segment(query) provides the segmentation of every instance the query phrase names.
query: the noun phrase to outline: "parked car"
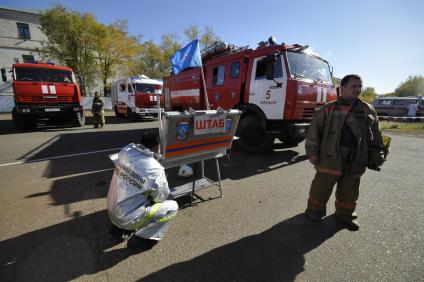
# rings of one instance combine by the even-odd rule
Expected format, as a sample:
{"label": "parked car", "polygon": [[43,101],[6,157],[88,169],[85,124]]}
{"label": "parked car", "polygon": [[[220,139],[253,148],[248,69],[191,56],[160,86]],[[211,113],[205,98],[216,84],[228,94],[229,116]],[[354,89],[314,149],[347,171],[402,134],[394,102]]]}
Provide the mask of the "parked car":
{"label": "parked car", "polygon": [[374,100],[373,104],[379,116],[399,116],[397,117],[407,116],[408,110],[408,105],[412,103],[418,103],[418,107],[417,116],[424,116],[424,96],[411,96],[409,97],[380,97]]}

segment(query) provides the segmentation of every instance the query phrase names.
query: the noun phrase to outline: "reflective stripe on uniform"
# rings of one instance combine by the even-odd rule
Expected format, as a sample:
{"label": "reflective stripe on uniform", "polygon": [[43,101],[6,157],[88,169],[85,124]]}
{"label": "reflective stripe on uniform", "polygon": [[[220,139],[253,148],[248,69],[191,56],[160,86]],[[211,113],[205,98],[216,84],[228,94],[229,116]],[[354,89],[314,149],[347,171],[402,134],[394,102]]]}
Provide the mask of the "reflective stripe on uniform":
{"label": "reflective stripe on uniform", "polygon": [[310,196],[308,200],[310,204],[311,204],[317,207],[322,208],[326,206],[326,203],[321,201],[319,201],[315,199]]}
{"label": "reflective stripe on uniform", "polygon": [[346,209],[355,209],[356,205],[356,203],[352,204],[340,202],[340,201],[336,199],[335,204],[340,207]]}
{"label": "reflective stripe on uniform", "polygon": [[337,176],[341,176],[342,173],[341,170],[334,169],[322,168],[315,166],[314,166],[317,171],[321,173],[324,173],[333,175]]}
{"label": "reflective stripe on uniform", "polygon": [[171,219],[176,216],[177,213],[175,212],[171,213],[170,215],[158,218],[157,221],[159,223],[163,223],[167,222]]}
{"label": "reflective stripe on uniform", "polygon": [[131,229],[136,230],[140,228],[145,225],[145,224],[151,220],[158,210],[160,206],[160,203],[157,203],[153,205],[146,216],[142,217],[140,221],[136,222],[134,222],[138,219],[136,219],[132,222],[133,224]]}

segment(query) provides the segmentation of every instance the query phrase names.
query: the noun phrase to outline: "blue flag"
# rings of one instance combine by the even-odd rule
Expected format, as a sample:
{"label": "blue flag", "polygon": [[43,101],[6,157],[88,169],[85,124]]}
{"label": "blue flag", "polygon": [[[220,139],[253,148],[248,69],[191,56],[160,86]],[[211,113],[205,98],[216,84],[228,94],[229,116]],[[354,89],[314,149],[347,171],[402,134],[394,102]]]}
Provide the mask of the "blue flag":
{"label": "blue flag", "polygon": [[202,67],[202,63],[200,50],[199,43],[198,39],[196,39],[176,52],[172,59],[171,58],[173,72],[176,74],[188,68],[193,67]]}

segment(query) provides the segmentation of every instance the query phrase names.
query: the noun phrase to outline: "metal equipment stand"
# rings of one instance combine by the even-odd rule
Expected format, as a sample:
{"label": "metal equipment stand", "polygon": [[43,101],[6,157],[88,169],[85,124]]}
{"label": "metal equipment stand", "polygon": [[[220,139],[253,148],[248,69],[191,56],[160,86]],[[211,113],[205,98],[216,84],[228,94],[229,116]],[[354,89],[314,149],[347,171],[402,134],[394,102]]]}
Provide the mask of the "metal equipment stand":
{"label": "metal equipment stand", "polygon": [[[217,179],[218,180],[214,181],[209,178],[205,176],[205,160],[200,160],[198,163],[200,162],[201,176],[199,179],[194,179],[194,180],[182,185],[170,188],[170,192],[174,199],[187,195],[190,195],[190,205],[191,205],[196,192],[209,187],[214,186],[218,187],[220,193],[219,197],[223,197],[220,169],[218,159],[224,155],[224,153],[214,158],[215,167],[217,175]],[[194,169],[194,175],[196,175],[196,169]]]}

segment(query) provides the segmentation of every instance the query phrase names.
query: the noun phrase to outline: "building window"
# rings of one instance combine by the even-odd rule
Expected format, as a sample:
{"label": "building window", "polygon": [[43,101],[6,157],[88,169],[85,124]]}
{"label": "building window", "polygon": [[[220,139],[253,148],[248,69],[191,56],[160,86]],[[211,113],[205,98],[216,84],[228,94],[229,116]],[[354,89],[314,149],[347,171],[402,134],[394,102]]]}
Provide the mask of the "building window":
{"label": "building window", "polygon": [[224,84],[224,80],[225,68],[222,64],[222,66],[219,66],[213,69],[213,84],[217,86],[223,85]]}
{"label": "building window", "polygon": [[240,70],[240,62],[235,62],[231,64],[231,78],[237,78],[239,76]]}
{"label": "building window", "polygon": [[23,62],[26,63],[34,63],[35,59],[34,61],[34,56],[32,55],[22,55]]}
{"label": "building window", "polygon": [[19,38],[24,40],[31,39],[30,34],[29,25],[25,23],[19,23],[18,21],[17,26],[18,30],[18,34]]}

